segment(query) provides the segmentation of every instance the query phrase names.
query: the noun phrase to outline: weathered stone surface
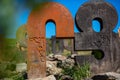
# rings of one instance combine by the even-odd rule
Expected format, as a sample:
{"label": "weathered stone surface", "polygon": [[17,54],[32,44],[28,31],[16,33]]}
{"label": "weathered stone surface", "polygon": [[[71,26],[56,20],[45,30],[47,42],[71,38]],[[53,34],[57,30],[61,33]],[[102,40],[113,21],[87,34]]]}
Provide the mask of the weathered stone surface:
{"label": "weathered stone surface", "polygon": [[65,67],[72,67],[76,64],[75,63],[74,59],[68,58],[64,61],[62,61],[62,63],[64,66]]}
{"label": "weathered stone surface", "polygon": [[68,59],[67,58],[67,57],[60,55],[54,55],[54,58],[61,61],[64,60]]}
{"label": "weathered stone surface", "polygon": [[57,67],[57,61],[47,61],[46,64],[47,71],[47,75],[53,75],[60,74],[62,70],[62,69]]}
{"label": "weathered stone surface", "polygon": [[79,55],[77,54],[71,54],[71,58],[73,58],[73,59],[77,56]]}
{"label": "weathered stone surface", "polygon": [[70,57],[68,57],[61,55],[50,55],[46,58],[50,58],[51,59],[47,59],[46,66],[47,64],[47,75],[61,75],[63,67],[64,68],[66,68],[75,66],[75,60]]}
{"label": "weathered stone surface", "polygon": [[74,51],[74,40],[72,39],[59,39],[55,37],[57,36],[52,36],[52,40],[51,38],[52,42],[52,52],[55,54],[59,54],[64,53],[65,49],[66,51],[70,51],[71,54],[76,54],[78,52]]}
{"label": "weathered stone surface", "polygon": [[61,80],[74,80],[70,77],[72,76],[66,75],[65,75],[61,77]]}
{"label": "weathered stone surface", "polygon": [[67,59],[59,61],[58,62],[58,67],[63,68],[73,67],[75,64],[75,63],[74,59],[70,58],[67,58]]}
{"label": "weathered stone surface", "polygon": [[118,31],[119,39],[120,37],[120,29],[119,27]]}
{"label": "weathered stone surface", "polygon": [[27,70],[27,64],[25,63],[18,63],[20,64],[16,64],[16,71],[18,72],[22,72]]}
{"label": "weathered stone surface", "polygon": [[[112,31],[116,25],[118,20],[118,16],[116,11],[114,7],[110,4],[104,1],[96,1],[92,0],[89,2],[87,2],[80,7],[76,15],[76,22],[78,27],[80,31],[83,31],[75,34],[75,50],[100,50],[104,52],[104,58],[100,60],[96,60],[95,58],[92,58],[93,61],[89,63],[92,65],[92,70],[97,73],[100,72],[116,71],[120,66],[119,61],[120,63],[120,45],[119,47],[120,41],[118,35],[117,35],[113,32]],[[100,22],[101,28],[99,33],[95,32],[92,28],[92,20],[96,20]]]}
{"label": "weathered stone surface", "polygon": [[52,53],[51,46],[49,41],[51,39],[49,39],[47,40],[46,41],[46,50],[47,54],[48,54]]}
{"label": "weathered stone surface", "polygon": [[43,80],[55,80],[57,79],[53,76],[55,75],[51,75],[47,77],[42,79]]}
{"label": "weathered stone surface", "polygon": [[106,72],[108,73],[103,73],[108,76],[113,76],[116,80],[120,80],[120,74],[119,73],[111,72]]}
{"label": "weathered stone surface", "polygon": [[55,54],[61,54],[63,52],[64,48],[63,39],[56,39],[56,36],[52,36],[52,40],[51,38],[52,42],[52,52]]}
{"label": "weathered stone surface", "polygon": [[24,25],[20,26],[16,32],[16,40],[19,41],[26,41],[27,37],[27,34],[26,25],[25,23]]}
{"label": "weathered stone surface", "polygon": [[50,75],[50,76],[42,78],[41,78],[29,79],[30,80],[55,80],[57,79],[53,76],[55,75]]}
{"label": "weathered stone surface", "polygon": [[16,43],[16,47],[21,51],[26,51],[27,49],[27,35],[26,24],[25,24],[21,26],[20,26],[17,31],[16,34],[16,38],[17,42]]}
{"label": "weathered stone surface", "polygon": [[73,54],[76,54],[78,52],[74,51],[74,39],[64,39],[63,43],[64,41],[64,49],[70,51],[72,55]]}
{"label": "weathered stone surface", "polygon": [[54,55],[55,54],[50,54],[46,57],[47,61],[54,61],[55,60]]}
{"label": "weathered stone surface", "polygon": [[106,72],[108,73],[103,73],[95,74],[92,78],[91,76],[92,80],[120,80],[120,74],[119,73],[111,72]]}
{"label": "weathered stone surface", "polygon": [[82,55],[80,56],[75,56],[75,62],[80,65],[82,66],[83,65],[86,63],[91,63],[92,62],[92,58],[94,58],[94,56],[88,55]]}
{"label": "weathered stone surface", "polygon": [[69,38],[74,37],[74,22],[70,13],[64,6],[54,2],[46,2],[48,3],[41,4],[41,5],[37,7],[37,9],[32,10],[32,11],[28,19],[27,25],[28,41],[28,63],[27,61],[28,67],[28,77],[29,79],[40,78],[38,77],[42,78],[46,76],[46,46],[45,29],[45,24],[50,21],[53,21],[56,25],[56,37],[61,38]]}

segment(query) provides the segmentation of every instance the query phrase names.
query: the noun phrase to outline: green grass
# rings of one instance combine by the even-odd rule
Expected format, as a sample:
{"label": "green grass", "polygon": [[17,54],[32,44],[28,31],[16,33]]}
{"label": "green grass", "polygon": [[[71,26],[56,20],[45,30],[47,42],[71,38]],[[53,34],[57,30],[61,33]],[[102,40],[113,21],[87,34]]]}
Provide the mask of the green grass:
{"label": "green grass", "polygon": [[[90,75],[90,67],[89,63],[86,63],[82,66],[78,65],[71,67],[63,68],[63,70],[62,74],[64,75],[68,75],[74,79],[72,80],[81,80],[85,78],[88,78]],[[61,80],[60,76],[59,79],[60,80]]]}
{"label": "green grass", "polygon": [[0,79],[7,78],[11,78],[11,80],[22,80],[21,76],[20,78],[18,74],[19,73],[16,73],[15,69],[16,71],[16,65],[17,63],[26,62],[26,58],[24,57],[26,57],[26,53],[24,52],[19,51],[16,47],[16,39],[4,39],[4,44],[3,42],[2,47],[0,47],[1,48],[0,55]]}
{"label": "green grass", "polygon": [[2,47],[2,51],[0,53],[0,62],[10,62],[8,61],[12,62],[13,62],[13,61],[17,63],[22,62],[26,61],[25,60],[25,52],[22,52],[17,49],[16,44],[16,39],[5,39],[4,43]]}

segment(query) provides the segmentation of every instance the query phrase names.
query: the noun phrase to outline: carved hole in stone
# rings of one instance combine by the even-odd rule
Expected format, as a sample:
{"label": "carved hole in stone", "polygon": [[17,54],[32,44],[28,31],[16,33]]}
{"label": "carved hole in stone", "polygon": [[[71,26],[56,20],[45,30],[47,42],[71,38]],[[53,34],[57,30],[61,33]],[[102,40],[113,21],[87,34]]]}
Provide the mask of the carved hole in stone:
{"label": "carved hole in stone", "polygon": [[104,58],[104,52],[101,50],[93,50],[92,52],[92,56],[93,54],[94,56],[97,60],[100,60]]}
{"label": "carved hole in stone", "polygon": [[95,32],[100,32],[103,28],[103,24],[102,19],[97,17],[98,18],[94,18],[92,21],[92,27]]}
{"label": "carved hole in stone", "polygon": [[47,55],[51,53],[52,53],[52,47],[51,49],[52,41],[50,40],[52,36],[56,34],[56,24],[54,20],[50,19],[47,20],[45,26],[46,24],[46,51]]}
{"label": "carved hole in stone", "polygon": [[46,21],[46,38],[51,38],[51,36],[56,34],[56,25],[54,20],[49,19],[49,20]]}

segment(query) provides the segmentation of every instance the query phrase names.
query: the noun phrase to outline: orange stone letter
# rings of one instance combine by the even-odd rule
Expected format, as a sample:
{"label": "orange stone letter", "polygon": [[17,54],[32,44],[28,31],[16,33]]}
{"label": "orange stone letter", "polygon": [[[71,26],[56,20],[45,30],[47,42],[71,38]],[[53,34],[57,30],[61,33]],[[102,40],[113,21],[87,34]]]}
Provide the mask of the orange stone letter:
{"label": "orange stone letter", "polygon": [[56,25],[56,37],[61,38],[70,38],[74,37],[74,22],[70,13],[63,5],[53,2],[46,2],[48,3],[44,3],[35,9],[33,10],[32,11],[28,19],[27,25],[28,41],[28,54],[27,52],[28,58],[28,78],[31,79],[38,78],[42,78],[46,76],[46,41],[45,32],[46,28],[45,26],[47,21],[52,20]]}

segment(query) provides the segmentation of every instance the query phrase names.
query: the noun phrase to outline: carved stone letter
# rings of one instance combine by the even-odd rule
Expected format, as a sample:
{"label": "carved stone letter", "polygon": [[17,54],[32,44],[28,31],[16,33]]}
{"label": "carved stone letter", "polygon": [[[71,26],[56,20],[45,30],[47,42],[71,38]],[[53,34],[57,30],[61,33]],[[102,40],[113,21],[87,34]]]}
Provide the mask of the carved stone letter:
{"label": "carved stone letter", "polygon": [[[75,50],[102,50],[104,53],[104,58],[101,60],[92,59],[91,66],[92,64],[92,70],[99,72],[114,71],[112,70],[116,67],[120,66],[119,62],[116,59],[118,59],[117,57],[119,56],[119,58],[120,58],[119,53],[120,53],[120,41],[118,37],[113,31],[113,30],[117,23],[118,19],[117,13],[114,7],[108,3],[104,1],[97,1],[99,2],[93,1],[89,1],[91,2],[87,2],[80,7],[76,15],[76,22],[78,26],[78,28],[83,32],[77,33],[75,35]],[[92,20],[96,20],[100,22],[101,27],[101,31],[97,33],[98,32],[93,31],[92,26]],[[114,64],[119,63],[116,65]],[[117,45],[118,43],[119,45]]]}
{"label": "carved stone letter", "polygon": [[46,46],[45,29],[46,31],[45,26],[46,22],[50,20],[54,21],[54,22],[56,25],[56,37],[63,38],[67,38],[65,37],[69,38],[74,37],[74,22],[70,13],[64,6],[54,2],[47,2],[49,3],[45,3],[36,8],[37,9],[32,10],[32,11],[28,19],[27,25],[28,39],[28,54],[27,52],[28,58],[28,78],[31,79],[37,78],[41,78],[46,76]]}

